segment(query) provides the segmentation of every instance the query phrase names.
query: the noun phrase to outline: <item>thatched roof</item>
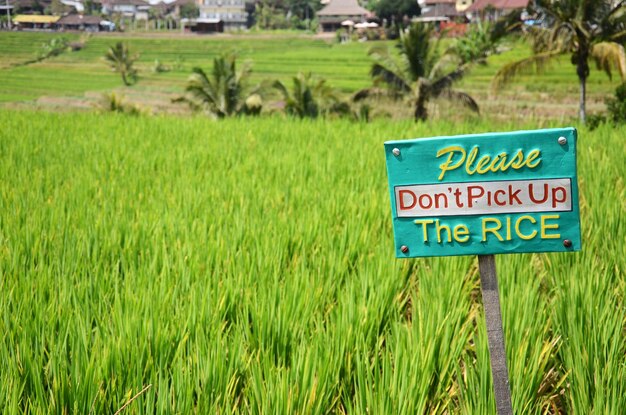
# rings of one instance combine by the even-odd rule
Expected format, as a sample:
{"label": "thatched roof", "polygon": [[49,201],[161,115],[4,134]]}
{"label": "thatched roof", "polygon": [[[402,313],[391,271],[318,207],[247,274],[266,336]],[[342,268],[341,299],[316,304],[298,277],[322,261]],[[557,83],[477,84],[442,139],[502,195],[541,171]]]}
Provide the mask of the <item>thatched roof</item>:
{"label": "thatched roof", "polygon": [[329,4],[319,11],[317,13],[318,16],[363,16],[367,15],[371,13],[370,11],[362,7],[358,4],[357,0],[331,0]]}
{"label": "thatched roof", "polygon": [[98,25],[104,20],[98,16],[83,15],[73,14],[69,14],[71,15],[64,16],[56,22],[59,25],[69,25],[73,26],[86,25]]}

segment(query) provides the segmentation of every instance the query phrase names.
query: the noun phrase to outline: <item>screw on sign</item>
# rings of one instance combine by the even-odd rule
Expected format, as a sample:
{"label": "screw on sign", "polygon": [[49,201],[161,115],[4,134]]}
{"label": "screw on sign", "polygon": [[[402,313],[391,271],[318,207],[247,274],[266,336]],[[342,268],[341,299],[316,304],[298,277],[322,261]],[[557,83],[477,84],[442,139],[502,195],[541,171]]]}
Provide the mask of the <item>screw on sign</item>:
{"label": "screw on sign", "polygon": [[510,392],[504,346],[494,254],[533,252],[573,252],[581,249],[576,162],[576,147],[577,131],[573,128],[552,129],[430,138],[385,142],[385,146],[396,254],[400,258],[463,255],[478,255],[496,403],[499,414],[512,414]]}

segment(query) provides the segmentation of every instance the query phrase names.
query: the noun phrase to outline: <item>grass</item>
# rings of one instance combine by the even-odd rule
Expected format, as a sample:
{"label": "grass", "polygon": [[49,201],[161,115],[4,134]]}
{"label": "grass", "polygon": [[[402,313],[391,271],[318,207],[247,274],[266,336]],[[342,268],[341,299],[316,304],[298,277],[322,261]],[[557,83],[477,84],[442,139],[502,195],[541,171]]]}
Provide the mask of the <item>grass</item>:
{"label": "grass", "polygon": [[[69,114],[0,110],[0,296],[0,397],[5,413],[114,413],[147,385],[153,385],[127,406],[123,413],[432,413],[495,414],[476,262],[471,256],[395,261],[382,144],[384,140],[518,128],[518,123],[449,123],[302,121],[273,117],[212,122],[201,118],[131,117],[113,114],[73,113]],[[584,250],[575,254],[502,255],[497,258],[506,344],[515,413],[622,413],[626,405],[626,308],[625,247],[624,128],[602,127],[593,132],[581,131],[578,156]]]}

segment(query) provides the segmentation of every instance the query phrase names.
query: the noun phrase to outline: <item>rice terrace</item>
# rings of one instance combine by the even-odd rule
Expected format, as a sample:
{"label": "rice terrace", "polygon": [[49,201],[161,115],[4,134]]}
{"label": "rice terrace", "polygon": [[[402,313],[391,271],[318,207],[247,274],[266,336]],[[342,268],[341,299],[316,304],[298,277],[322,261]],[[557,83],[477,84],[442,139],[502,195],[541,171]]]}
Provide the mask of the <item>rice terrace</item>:
{"label": "rice terrace", "polygon": [[[459,2],[438,0],[358,2],[354,0],[224,2],[249,16],[241,21],[210,17],[214,1],[143,2],[133,15],[115,11],[122,0],[101,3],[9,0],[0,10],[0,411],[1,414],[626,414],[626,3],[612,0],[515,0],[524,6],[500,10],[496,0],[471,0],[458,12]],[[483,222],[476,236],[503,244],[494,259],[512,413],[502,409],[492,371],[493,353],[480,243],[464,225]],[[489,206],[535,203],[535,211],[507,210],[497,219],[457,216],[489,197]],[[393,185],[410,172],[426,177],[430,164],[418,162],[431,153],[434,179]],[[556,163],[556,153],[576,150],[575,164]],[[553,176],[516,179],[515,173],[550,170]],[[580,241],[560,238],[578,221]],[[544,131],[560,131],[548,151],[543,144]],[[547,183],[571,167],[573,180]],[[428,138],[460,136],[444,146]],[[404,244],[400,239],[407,234],[426,239]],[[338,3],[354,14],[332,15]],[[555,224],[560,214],[571,222]]]}

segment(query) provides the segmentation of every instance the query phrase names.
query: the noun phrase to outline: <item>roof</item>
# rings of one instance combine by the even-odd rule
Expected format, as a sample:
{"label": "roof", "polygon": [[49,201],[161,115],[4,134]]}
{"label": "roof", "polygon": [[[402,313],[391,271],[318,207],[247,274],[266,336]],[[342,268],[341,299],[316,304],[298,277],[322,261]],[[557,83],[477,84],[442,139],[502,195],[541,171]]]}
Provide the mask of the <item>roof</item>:
{"label": "roof", "polygon": [[358,4],[357,0],[331,0],[329,4],[316,13],[319,16],[362,16],[367,15],[371,13],[370,11],[362,7]]}
{"label": "roof", "polygon": [[83,24],[90,25],[96,25],[103,21],[103,19],[97,16],[82,15],[74,14],[70,14],[59,19],[56,23],[60,25],[79,25]]}
{"label": "roof", "polygon": [[514,9],[526,8],[528,6],[529,0],[475,0],[477,1],[468,7],[467,12],[481,11],[490,6],[496,9],[502,10],[507,9],[511,10]]}
{"label": "roof", "polygon": [[216,18],[198,18],[194,20],[196,21],[194,22],[198,23],[217,24],[223,21],[222,19]]}
{"label": "roof", "polygon": [[17,15],[13,18],[13,22],[18,23],[29,23],[48,24],[57,22],[60,18],[59,16],[39,15]]}

